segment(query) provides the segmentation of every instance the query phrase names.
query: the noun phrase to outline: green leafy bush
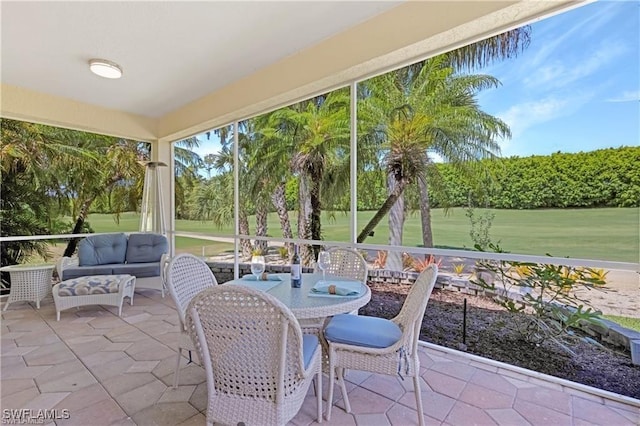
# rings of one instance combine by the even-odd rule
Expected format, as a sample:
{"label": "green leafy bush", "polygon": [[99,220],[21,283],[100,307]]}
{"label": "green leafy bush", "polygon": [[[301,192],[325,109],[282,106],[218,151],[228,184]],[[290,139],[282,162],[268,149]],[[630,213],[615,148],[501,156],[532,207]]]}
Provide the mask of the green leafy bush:
{"label": "green leafy bush", "polygon": [[[487,274],[477,274],[477,279],[470,282],[495,293],[495,300],[508,311],[529,313],[528,320],[519,325],[519,331],[526,341],[538,344],[548,340],[552,340],[564,347],[562,340],[570,338],[574,335],[570,329],[582,321],[596,322],[601,313],[587,306],[587,302],[576,295],[575,291],[580,288],[594,289],[602,287],[605,283],[601,272],[590,268],[509,261],[479,261],[477,266],[489,272],[492,279],[486,280]],[[508,296],[514,293],[522,294],[522,303]],[[490,243],[489,248],[496,252],[504,252],[499,246]]]}

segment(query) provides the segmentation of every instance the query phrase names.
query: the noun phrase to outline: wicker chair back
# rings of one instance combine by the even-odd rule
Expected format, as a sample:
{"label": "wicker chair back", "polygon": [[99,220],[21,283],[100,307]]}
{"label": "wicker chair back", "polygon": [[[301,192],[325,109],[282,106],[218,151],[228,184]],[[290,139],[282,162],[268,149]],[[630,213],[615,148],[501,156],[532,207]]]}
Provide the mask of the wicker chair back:
{"label": "wicker chair back", "polygon": [[277,299],[262,291],[239,285],[223,285],[208,289],[195,296],[188,307],[187,328],[199,353],[206,372],[209,398],[207,413],[207,422],[258,424],[284,424],[298,413],[314,374],[320,375],[320,346],[306,371],[303,359],[303,336],[298,322],[289,309]]}

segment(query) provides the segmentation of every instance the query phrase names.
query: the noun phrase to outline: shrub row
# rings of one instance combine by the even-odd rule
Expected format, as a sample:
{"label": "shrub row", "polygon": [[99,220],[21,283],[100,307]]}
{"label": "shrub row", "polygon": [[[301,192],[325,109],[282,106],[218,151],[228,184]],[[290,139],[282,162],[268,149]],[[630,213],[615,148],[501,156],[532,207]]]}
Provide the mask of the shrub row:
{"label": "shrub row", "polygon": [[574,207],[640,207],[640,147],[622,147],[575,153],[557,153],[547,156],[513,157],[496,160],[486,160],[481,163],[489,176],[481,186],[485,193],[464,179],[447,164],[437,165],[444,184],[445,191],[432,190],[431,200],[434,207],[443,206],[468,206],[470,197],[475,206],[510,209],[561,208]]}

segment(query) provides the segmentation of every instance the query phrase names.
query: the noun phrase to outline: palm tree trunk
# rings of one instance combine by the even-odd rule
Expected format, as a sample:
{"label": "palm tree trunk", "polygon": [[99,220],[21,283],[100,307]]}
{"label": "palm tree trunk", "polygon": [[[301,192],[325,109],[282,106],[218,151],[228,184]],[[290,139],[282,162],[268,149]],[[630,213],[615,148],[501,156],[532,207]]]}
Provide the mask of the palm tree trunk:
{"label": "palm tree trunk", "polygon": [[[245,210],[241,208],[239,211],[239,233],[245,235],[249,235],[250,230],[247,215]],[[243,259],[250,259],[252,252],[252,245],[250,239],[242,238],[240,240],[241,252]]]}
{"label": "palm tree trunk", "polygon": [[[95,198],[96,197],[92,197],[92,198],[85,200],[82,205],[79,212],[73,229],[71,234],[77,234],[82,233],[83,228],[87,217],[89,212],[90,207]],[[65,257],[71,257],[75,252],[80,238],[72,238],[68,243],[63,255]]]}
{"label": "palm tree trunk", "polygon": [[433,236],[431,224],[431,220],[430,201],[426,179],[427,178],[421,177],[418,180],[420,199],[421,222],[422,226],[423,244],[424,247],[433,247]]}
{"label": "palm tree trunk", "polygon": [[[308,184],[306,176],[301,175],[299,181],[299,201],[298,224],[298,237],[300,238],[309,239],[310,235],[311,202],[309,194]],[[308,245],[304,244],[300,248],[299,253],[303,265],[311,265],[311,254]]]}
{"label": "palm tree trunk", "polygon": [[362,243],[371,233],[390,210],[402,194],[406,186],[407,182],[403,180],[396,185],[394,191],[390,193],[385,201],[380,208],[358,235],[357,240],[358,243]]}
{"label": "palm tree trunk", "polygon": [[[266,206],[264,202],[259,202],[256,207],[256,236],[267,236],[267,221],[268,215]],[[256,240],[255,244],[255,248],[265,254],[267,249],[267,241],[261,240]]]}
{"label": "palm tree trunk", "polygon": [[[310,220],[310,229],[311,239],[317,241],[321,241],[321,213],[320,190],[320,184],[321,176],[315,176],[311,179],[310,198],[311,211]],[[317,258],[317,255],[320,250],[320,245],[312,245],[311,250],[312,260]]]}
{"label": "palm tree trunk", "polygon": [[[389,227],[389,246],[401,246],[403,239],[403,227],[405,220],[405,206],[403,194],[401,192],[396,201],[389,211],[388,221]],[[386,268],[393,271],[402,271],[403,269],[402,254],[394,251],[389,251],[387,259]],[[391,194],[395,193],[397,188],[400,184],[395,178],[395,177],[390,174],[387,178],[388,193]]]}
{"label": "palm tree trunk", "polygon": [[[284,238],[293,238],[288,212],[286,204],[285,189],[284,183],[280,183],[276,188],[271,198],[280,222],[282,233]],[[286,243],[285,245],[288,249],[290,257],[292,254],[292,243]]]}

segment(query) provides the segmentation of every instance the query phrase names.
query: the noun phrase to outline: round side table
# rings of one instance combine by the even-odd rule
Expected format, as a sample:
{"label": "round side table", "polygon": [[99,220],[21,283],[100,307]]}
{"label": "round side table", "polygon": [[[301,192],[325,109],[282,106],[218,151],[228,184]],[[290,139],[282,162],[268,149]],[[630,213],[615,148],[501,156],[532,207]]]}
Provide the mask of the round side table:
{"label": "round side table", "polygon": [[0,268],[1,272],[9,272],[11,280],[11,285],[10,294],[4,309],[6,311],[10,303],[21,301],[35,301],[38,309],[40,308],[40,301],[51,291],[52,287],[51,281],[54,265],[13,265]]}

